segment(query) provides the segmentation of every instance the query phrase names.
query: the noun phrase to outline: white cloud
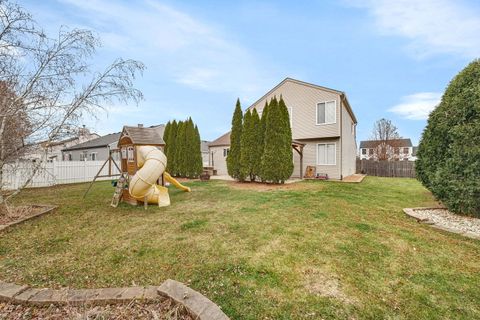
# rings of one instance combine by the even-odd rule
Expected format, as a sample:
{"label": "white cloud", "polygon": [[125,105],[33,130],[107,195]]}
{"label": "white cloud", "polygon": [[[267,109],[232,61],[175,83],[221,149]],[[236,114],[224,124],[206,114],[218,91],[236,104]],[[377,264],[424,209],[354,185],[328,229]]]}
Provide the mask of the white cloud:
{"label": "white cloud", "polygon": [[473,58],[480,56],[480,14],[478,7],[468,6],[464,1],[447,0],[358,0],[347,0],[346,3],[354,7],[366,8],[373,17],[380,33],[387,35],[396,35],[410,39],[408,50],[418,58],[437,53],[459,54],[466,57]]}
{"label": "white cloud", "polygon": [[147,63],[147,72],[162,73],[174,81],[197,89],[220,92],[229,92],[236,95],[245,96],[258,95],[257,90],[274,81],[269,76],[264,64],[257,61],[253,54],[217,27],[175,8],[156,1],[145,0],[140,2],[122,3],[111,1],[61,0],[65,3],[73,6],[78,9],[77,14],[82,15],[83,21],[99,32],[105,47],[117,51],[119,55],[126,55],[143,60]]}
{"label": "white cloud", "polygon": [[404,96],[401,103],[390,108],[389,111],[407,119],[416,120],[423,120],[427,119],[431,111],[439,104],[441,99],[442,93],[436,92],[423,92],[410,95]]}

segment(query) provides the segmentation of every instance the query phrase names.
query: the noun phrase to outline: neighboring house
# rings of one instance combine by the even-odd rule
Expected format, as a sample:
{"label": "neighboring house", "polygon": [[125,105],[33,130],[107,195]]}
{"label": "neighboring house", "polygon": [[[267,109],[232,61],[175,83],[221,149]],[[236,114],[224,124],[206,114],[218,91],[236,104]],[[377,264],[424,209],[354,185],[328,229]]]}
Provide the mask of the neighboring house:
{"label": "neighboring house", "polygon": [[[411,139],[394,139],[387,142],[383,152],[387,156],[388,160],[395,161],[406,160],[412,161],[416,161],[416,151],[417,147],[413,147]],[[360,142],[359,153],[359,158],[363,160],[363,159],[374,160],[378,160],[378,155],[381,151],[380,150],[385,142],[376,140],[366,140]]]}
{"label": "neighboring house", "polygon": [[202,162],[204,167],[209,166],[209,141],[202,140],[201,143],[201,148]]}
{"label": "neighboring house", "polygon": [[215,140],[209,143],[209,166],[213,167],[216,171],[217,175],[228,175],[226,163],[226,158],[230,149],[230,132],[228,132],[223,135]]}
{"label": "neighboring house", "polygon": [[[107,160],[111,151],[118,150],[117,146],[119,138],[121,134],[120,132],[106,135],[69,148],[66,148],[62,150],[64,161],[103,161]],[[157,130],[160,137],[163,137],[163,133],[165,128],[163,125],[162,125],[148,127]],[[111,154],[115,161],[120,160],[120,155],[116,152]],[[141,124],[136,127],[125,126],[124,129],[130,129],[135,132],[135,128],[144,127]]]}
{"label": "neighboring house", "polygon": [[47,150],[47,161],[59,161],[63,160],[62,153],[63,149],[72,147],[100,137],[101,136],[95,133],[91,133],[84,125],[83,127],[79,128],[74,136],[70,138],[59,141],[54,141],[47,144],[46,142],[41,142],[37,144],[31,146],[30,151],[22,157],[30,160],[34,160],[42,158],[43,153]]}
{"label": "neighboring house", "polygon": [[[255,108],[261,116],[265,103],[275,96],[279,98],[282,96],[288,108],[292,130],[292,147],[296,146],[293,155],[294,169],[292,177],[300,177],[304,175],[307,166],[314,166],[317,173],[326,174],[333,179],[340,179],[355,173],[356,159],[356,130],[357,120],[344,92],[308,83],[290,78],[286,78],[247,109],[248,110]],[[210,143],[210,156],[211,164],[219,175],[227,174],[226,165],[226,156],[229,152],[230,140],[230,133],[227,133]],[[301,154],[295,150],[302,150]]]}

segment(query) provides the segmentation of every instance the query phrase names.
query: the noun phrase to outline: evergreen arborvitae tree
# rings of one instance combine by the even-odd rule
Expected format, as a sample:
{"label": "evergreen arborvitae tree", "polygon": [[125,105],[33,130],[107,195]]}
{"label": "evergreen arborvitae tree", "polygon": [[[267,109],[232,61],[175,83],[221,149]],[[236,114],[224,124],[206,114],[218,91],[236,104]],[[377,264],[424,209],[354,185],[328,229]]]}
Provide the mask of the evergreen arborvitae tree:
{"label": "evergreen arborvitae tree", "polygon": [[281,125],[278,129],[281,139],[279,142],[279,147],[277,155],[278,162],[277,166],[278,170],[277,169],[278,174],[277,178],[283,183],[292,175],[294,167],[293,161],[292,138],[292,133],[290,120],[290,116],[286,105],[281,95],[278,104],[278,111],[280,114],[281,121]]}
{"label": "evergreen arborvitae tree", "polygon": [[444,94],[438,107],[430,113],[427,125],[424,131],[419,145],[415,167],[418,178],[435,196],[453,212],[480,216],[480,100],[480,60],[474,60],[451,81]]}
{"label": "evergreen arborvitae tree", "polygon": [[178,129],[178,125],[175,119],[173,121],[168,132],[168,136],[166,140],[165,141],[168,146],[166,150],[167,162],[167,172],[171,173],[172,175],[176,175],[175,161],[176,149],[176,138]]}
{"label": "evergreen arborvitae tree", "polygon": [[251,119],[253,131],[252,138],[253,142],[251,159],[252,165],[252,173],[254,178],[260,175],[261,169],[261,160],[264,148],[263,139],[263,133],[260,118],[256,109],[253,109]]}
{"label": "evergreen arborvitae tree", "polygon": [[185,155],[183,169],[184,167],[183,176],[193,178],[194,174],[195,148],[195,131],[192,119],[190,118],[186,121],[185,130]]}
{"label": "evergreen arborvitae tree", "polygon": [[165,146],[163,151],[165,155],[167,154],[168,144],[169,133],[171,128],[171,122],[169,121],[165,126],[163,137],[162,137],[165,143]]}
{"label": "evergreen arborvitae tree", "polygon": [[265,179],[263,178],[262,163],[262,159],[265,147],[265,134],[267,125],[267,121],[269,109],[269,105],[266,99],[265,104],[265,105],[263,109],[262,114],[260,121],[260,131],[258,140],[259,142],[259,149],[261,149],[259,156],[259,162],[257,168],[257,173],[260,177],[262,182],[265,182]]}
{"label": "evergreen arborvitae tree", "polygon": [[180,121],[177,130],[176,143],[175,158],[175,162],[174,166],[175,170],[175,175],[183,177],[185,174],[185,157],[186,153],[185,149],[186,145],[186,121]]}
{"label": "evergreen arborvitae tree", "polygon": [[197,125],[195,125],[195,142],[194,146],[195,146],[194,150],[194,154],[193,173],[195,178],[199,177],[202,174],[203,170],[203,163],[201,151],[201,139],[199,131]]}
{"label": "evergreen arborvitae tree", "polygon": [[235,109],[232,119],[232,126],[230,138],[230,150],[227,156],[227,167],[228,173],[231,177],[242,181],[240,161],[241,153],[241,139],[243,126],[242,123],[242,118],[243,120],[241,105],[238,98]]}
{"label": "evergreen arborvitae tree", "polygon": [[253,158],[254,149],[255,140],[254,142],[255,135],[254,137],[255,132],[254,132],[252,115],[250,111],[246,111],[244,116],[243,123],[243,127],[242,132],[241,141],[240,174],[241,178],[245,179],[246,177],[250,177],[250,181],[254,181],[253,164]]}
{"label": "evergreen arborvitae tree", "polygon": [[266,121],[266,128],[264,142],[265,143],[264,152],[262,158],[262,178],[267,182],[278,183],[282,182],[283,175],[280,173],[279,162],[279,154],[283,147],[284,135],[281,131],[283,120],[282,113],[279,107],[278,101],[275,96],[269,104],[268,115]]}

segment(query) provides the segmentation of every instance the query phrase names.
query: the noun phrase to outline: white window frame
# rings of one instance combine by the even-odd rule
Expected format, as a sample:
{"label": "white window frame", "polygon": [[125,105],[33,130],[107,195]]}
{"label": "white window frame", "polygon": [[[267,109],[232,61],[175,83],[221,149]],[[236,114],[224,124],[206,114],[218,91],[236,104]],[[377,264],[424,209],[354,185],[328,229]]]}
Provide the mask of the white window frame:
{"label": "white window frame", "polygon": [[[92,152],[91,151],[90,156],[91,161],[97,161],[98,156],[98,152]],[[95,155],[95,160],[93,159],[93,155]]]}
{"label": "white window frame", "polygon": [[289,106],[290,107],[287,107],[289,115],[290,121],[290,127],[293,128],[293,107]]}
{"label": "white window frame", "polygon": [[[330,143],[317,143],[316,152],[316,161],[317,165],[326,166],[336,166],[336,146],[337,145],[336,142]],[[319,161],[319,149],[318,149],[320,145],[334,145],[334,163],[332,164],[320,164]],[[326,148],[325,149],[326,151]]]}
{"label": "white window frame", "polygon": [[[332,124],[336,124],[337,122],[337,101],[335,100],[330,100],[328,101],[320,101],[315,105],[316,111],[316,125],[318,126]],[[335,111],[334,114],[334,122],[332,122],[318,123],[318,108],[319,104],[325,104],[325,108],[328,102],[334,102]]]}

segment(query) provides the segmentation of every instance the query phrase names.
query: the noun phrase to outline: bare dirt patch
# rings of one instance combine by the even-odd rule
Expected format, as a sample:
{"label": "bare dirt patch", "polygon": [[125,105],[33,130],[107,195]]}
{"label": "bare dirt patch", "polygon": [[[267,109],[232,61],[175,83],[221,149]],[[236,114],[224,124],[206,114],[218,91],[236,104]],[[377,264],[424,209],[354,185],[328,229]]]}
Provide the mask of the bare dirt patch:
{"label": "bare dirt patch", "polygon": [[30,205],[28,206],[21,206],[9,207],[8,213],[0,214],[0,225],[4,225],[8,224],[34,216],[49,208],[46,206]]}
{"label": "bare dirt patch", "polygon": [[157,301],[148,304],[137,301],[133,301],[127,304],[121,304],[98,306],[90,306],[86,305],[78,306],[57,306],[51,305],[47,307],[26,306],[0,302],[0,319],[47,319],[51,320],[70,319],[148,319],[191,320],[194,319],[183,306],[176,304],[171,300]]}
{"label": "bare dirt patch", "polygon": [[322,270],[311,268],[303,270],[303,274],[305,281],[304,283],[305,287],[310,294],[312,294],[324,297],[329,297],[337,299],[345,303],[354,303],[354,299],[346,295],[343,290],[340,280],[336,275],[322,271]]}
{"label": "bare dirt patch", "polygon": [[265,191],[288,190],[306,190],[317,189],[319,190],[325,187],[315,183],[301,183],[299,182],[283,184],[270,184],[258,182],[244,182],[230,181],[226,183],[230,188],[242,190]]}

